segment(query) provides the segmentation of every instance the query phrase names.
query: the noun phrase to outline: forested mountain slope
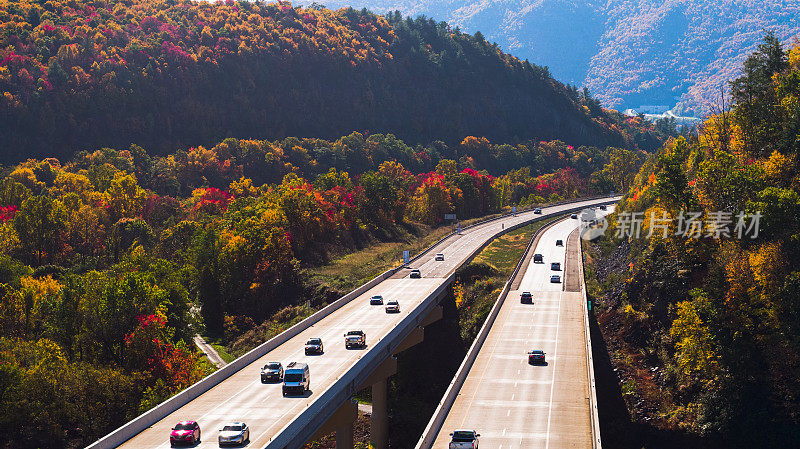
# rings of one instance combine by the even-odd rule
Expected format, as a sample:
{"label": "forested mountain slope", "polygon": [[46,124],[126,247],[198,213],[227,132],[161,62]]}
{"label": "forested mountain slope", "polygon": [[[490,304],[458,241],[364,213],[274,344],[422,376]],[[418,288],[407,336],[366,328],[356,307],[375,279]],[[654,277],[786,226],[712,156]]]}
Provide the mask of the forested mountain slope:
{"label": "forested mountain slope", "polygon": [[481,37],[453,31],[448,25],[425,20],[407,20],[395,14],[388,18],[350,9],[332,11],[321,7],[299,8],[287,3],[232,1],[210,3],[185,0],[78,0],[41,2],[0,0],[0,157],[8,163],[31,156],[67,156],[76,150],[126,146],[133,142],[160,154],[195,145],[211,145],[225,138],[282,138],[290,135],[334,138],[352,132],[391,132],[412,144],[439,140],[456,144],[469,134],[506,142],[531,138],[580,144],[655,147],[658,140],[630,128],[619,115],[603,111],[595,101],[553,79],[546,69],[515,59]]}
{"label": "forested mountain slope", "polygon": [[[733,109],[709,118],[695,137],[675,139],[646,161],[616,214],[615,229],[624,231],[615,241],[621,250],[609,258],[618,266],[602,281],[607,285],[597,317],[615,362],[623,395],[634,420],[662,429],[712,437],[725,442],[702,447],[790,447],[800,442],[800,221],[800,164],[800,44],[786,50],[770,35],[745,62],[743,75],[731,85],[735,102]],[[638,238],[631,232],[631,213],[641,213],[643,228]],[[643,447],[633,441],[631,445],[617,443],[615,447]]]}
{"label": "forested mountain slope", "polygon": [[558,79],[580,86],[587,86],[606,106],[621,109],[646,105],[665,105],[671,107],[680,102],[682,110],[699,114],[709,112],[709,106],[719,103],[720,87],[737,76],[745,56],[754,50],[764,31],[772,31],[786,44],[800,29],[800,4],[795,0],[625,0],[520,0],[483,1],[467,0],[330,0],[324,3],[330,7],[350,6],[359,7],[365,6],[379,13],[396,10],[412,16],[423,14],[459,27],[468,32],[480,31],[490,40],[497,41],[504,50],[541,65],[548,66]]}

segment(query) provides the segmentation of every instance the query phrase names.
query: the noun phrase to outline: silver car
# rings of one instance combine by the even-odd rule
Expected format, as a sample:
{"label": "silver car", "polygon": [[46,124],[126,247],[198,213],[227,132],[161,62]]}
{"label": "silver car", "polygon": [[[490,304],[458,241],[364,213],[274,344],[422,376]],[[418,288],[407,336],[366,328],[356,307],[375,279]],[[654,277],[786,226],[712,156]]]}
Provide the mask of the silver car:
{"label": "silver car", "polygon": [[244,422],[233,422],[225,425],[220,431],[218,439],[219,446],[230,445],[237,445],[241,446],[250,440],[250,429]]}

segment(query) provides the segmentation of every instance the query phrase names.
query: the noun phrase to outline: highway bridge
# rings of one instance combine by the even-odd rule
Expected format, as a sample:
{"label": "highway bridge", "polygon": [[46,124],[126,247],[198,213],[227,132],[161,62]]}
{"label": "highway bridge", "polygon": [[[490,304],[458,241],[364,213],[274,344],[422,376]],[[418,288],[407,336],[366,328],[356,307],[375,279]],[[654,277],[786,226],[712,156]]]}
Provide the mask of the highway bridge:
{"label": "highway bridge", "polygon": [[[416,449],[447,448],[452,430],[467,429],[478,431],[481,448],[509,449],[518,448],[600,448],[600,441],[595,412],[594,389],[588,340],[587,303],[584,289],[578,220],[567,218],[548,227],[535,239],[517,274],[511,278],[508,295],[499,299],[495,316],[490,315],[485,330],[467,356],[469,363],[463,365]],[[530,365],[526,353],[534,349],[546,352],[546,364]],[[522,304],[520,298],[521,292],[532,292],[533,304]],[[530,255],[542,253],[543,263],[533,263]],[[561,283],[550,282],[553,274],[561,275]],[[560,264],[561,270],[554,271],[550,265],[555,262]],[[560,239],[566,246],[555,245]]]}
{"label": "highway bridge", "polygon": [[[182,420],[197,420],[203,432],[202,442],[195,447],[217,447],[217,432],[227,421],[245,421],[251,429],[251,448],[296,448],[335,430],[338,449],[353,447],[353,424],[358,412],[351,395],[364,388],[371,388],[373,403],[371,438],[376,449],[388,448],[387,413],[387,379],[398,369],[394,355],[424,340],[424,326],[441,318],[440,300],[454,277],[455,270],[469,260],[498,235],[536,220],[578,211],[589,206],[612,203],[619,198],[600,198],[544,207],[540,216],[527,211],[482,222],[446,237],[404,266],[386,272],[187,389],[123,426],[89,447],[96,449],[116,447],[137,448],[165,448],[169,446],[169,429]],[[539,274],[523,278],[523,286],[542,292],[533,310],[526,310],[532,319],[543,320],[563,315],[562,328],[543,322],[534,335],[550,353],[551,364],[535,372],[525,385],[528,396],[546,387],[556,369],[560,373],[572,366],[566,357],[569,345],[563,342],[558,350],[549,348],[560,337],[542,333],[559,329],[562,336],[579,331],[564,323],[577,312],[557,300],[567,294],[539,286]],[[309,363],[311,392],[299,397],[283,396],[280,384],[261,384],[259,375],[261,367],[269,361]],[[344,349],[343,334],[357,328],[367,333],[367,347],[363,349]],[[400,301],[400,314],[387,314],[382,307],[369,306],[369,297],[376,294]],[[326,348],[323,355],[304,355],[304,343],[311,337],[322,337]],[[527,348],[531,340],[528,335],[516,335],[515,346]],[[523,356],[514,352],[515,360],[508,359],[504,365],[514,364],[521,373]],[[421,270],[422,279],[410,279],[407,274],[412,267]],[[444,253],[445,261],[434,261],[434,253]],[[560,236],[569,229],[560,225],[554,228]],[[560,416],[547,420],[558,427]],[[529,430],[538,434],[547,430],[538,428]],[[493,410],[509,405],[498,402]],[[554,235],[547,232],[547,242]],[[497,401],[516,400],[506,397]]]}

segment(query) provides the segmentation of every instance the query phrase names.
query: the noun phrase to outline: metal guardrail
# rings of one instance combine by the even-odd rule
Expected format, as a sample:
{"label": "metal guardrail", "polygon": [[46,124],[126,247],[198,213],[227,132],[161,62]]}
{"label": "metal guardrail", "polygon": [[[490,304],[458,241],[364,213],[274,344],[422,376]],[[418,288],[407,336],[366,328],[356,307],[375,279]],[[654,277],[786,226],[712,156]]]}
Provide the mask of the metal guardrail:
{"label": "metal guardrail", "polygon": [[[276,336],[248,352],[230,363],[125,424],[88,446],[89,449],[108,449],[116,447],[167,416],[217,385],[240,370],[310,327],[378,284],[392,276],[401,269],[403,265],[386,271]],[[418,259],[448,238],[456,234],[452,232],[413,257],[412,261]],[[508,213],[475,223],[461,230],[464,231],[486,223],[502,219],[514,214]],[[543,208],[578,202],[583,202],[606,197],[600,196],[554,203]],[[531,222],[549,216],[545,215],[519,225],[507,228],[505,233]],[[442,285],[447,286],[452,280],[452,276]],[[476,253],[489,244],[488,240]],[[517,211],[517,215],[531,210],[532,208],[525,211]],[[578,211],[586,206],[573,209]],[[314,403],[321,402],[317,399]]]}

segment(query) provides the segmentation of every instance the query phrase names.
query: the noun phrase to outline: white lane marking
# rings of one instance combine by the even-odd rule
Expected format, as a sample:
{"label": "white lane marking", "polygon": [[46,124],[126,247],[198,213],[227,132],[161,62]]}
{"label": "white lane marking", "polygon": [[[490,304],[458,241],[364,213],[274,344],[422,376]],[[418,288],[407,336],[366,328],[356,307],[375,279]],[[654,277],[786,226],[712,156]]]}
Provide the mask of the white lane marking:
{"label": "white lane marking", "polygon": [[512,394],[511,400],[513,401],[515,398],[515,394]]}
{"label": "white lane marking", "polygon": [[[556,361],[557,360],[553,359],[553,370],[551,387],[549,405],[547,426],[546,441],[545,449],[549,449],[550,433],[551,420],[552,410],[553,396],[555,381],[556,365]],[[556,341],[554,351],[554,353],[557,353],[558,343],[558,336],[560,325],[560,316],[561,308],[559,307],[558,319],[556,327]],[[562,293],[559,293],[559,297],[561,297]]]}

